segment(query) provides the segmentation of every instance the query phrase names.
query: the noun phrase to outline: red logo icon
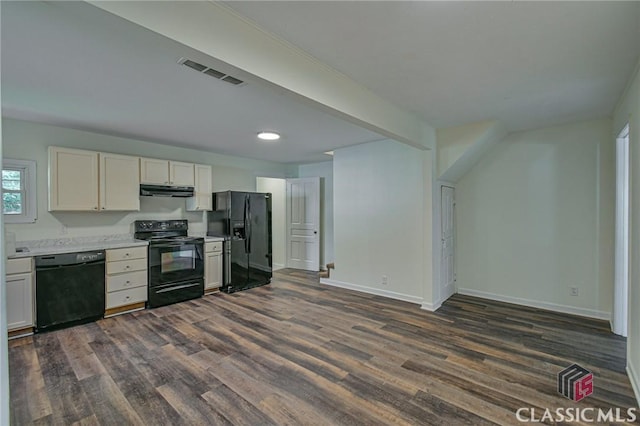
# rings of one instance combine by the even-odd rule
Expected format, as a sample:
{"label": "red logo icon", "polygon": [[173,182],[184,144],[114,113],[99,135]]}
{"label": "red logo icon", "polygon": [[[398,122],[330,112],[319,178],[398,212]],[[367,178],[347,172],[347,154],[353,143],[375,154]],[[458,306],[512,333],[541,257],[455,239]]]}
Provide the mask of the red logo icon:
{"label": "red logo icon", "polygon": [[560,372],[558,375],[558,392],[570,399],[577,402],[592,394],[593,392],[593,377],[592,373],[577,364],[573,364]]}

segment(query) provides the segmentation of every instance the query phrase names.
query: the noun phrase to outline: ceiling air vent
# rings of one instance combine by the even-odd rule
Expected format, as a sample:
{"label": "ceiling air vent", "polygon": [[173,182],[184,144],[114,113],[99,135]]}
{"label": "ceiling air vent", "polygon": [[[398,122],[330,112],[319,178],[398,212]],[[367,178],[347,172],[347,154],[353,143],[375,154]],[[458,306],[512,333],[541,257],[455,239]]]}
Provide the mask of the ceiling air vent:
{"label": "ceiling air vent", "polygon": [[207,75],[234,85],[241,85],[245,82],[220,71],[214,69],[190,60],[185,58],[181,58],[178,60],[178,64],[184,65],[197,71],[203,73]]}

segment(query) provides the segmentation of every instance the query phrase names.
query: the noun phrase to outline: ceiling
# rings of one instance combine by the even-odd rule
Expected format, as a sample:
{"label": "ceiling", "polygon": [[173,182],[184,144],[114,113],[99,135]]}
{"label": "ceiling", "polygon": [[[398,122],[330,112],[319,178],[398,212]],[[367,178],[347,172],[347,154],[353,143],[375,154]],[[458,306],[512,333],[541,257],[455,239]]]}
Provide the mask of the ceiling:
{"label": "ceiling", "polygon": [[[380,135],[334,117],[255,80],[236,87],[176,63],[182,56],[234,75],[235,70],[202,53],[131,23],[84,2],[3,2],[1,27],[2,81],[2,112],[4,116],[227,154],[285,163],[301,163],[331,160],[323,152],[344,146],[383,139]],[[277,130],[283,135],[278,142],[259,142],[255,135],[262,130]]]}
{"label": "ceiling", "polygon": [[264,29],[286,40],[357,81],[398,106],[416,113],[436,128],[456,126],[483,120],[498,120],[510,130],[520,130],[608,116],[619,99],[640,55],[640,2],[512,2],[347,1],[337,2],[315,1],[231,1],[226,4]]}
{"label": "ceiling", "polygon": [[[227,5],[259,26],[305,51],[403,109],[416,113],[435,128],[448,127],[484,120],[498,120],[512,131],[608,116],[621,95],[640,54],[640,2],[333,2],[231,1]],[[3,2],[1,31],[2,75],[2,113],[6,116],[233,155],[287,163],[301,163],[328,160],[322,152],[345,146],[382,139],[380,135],[351,124],[273,88],[209,56],[82,2]],[[248,84],[236,87],[177,64],[182,56],[244,79]],[[254,135],[264,129],[281,131],[283,138],[275,143],[259,143]]]}

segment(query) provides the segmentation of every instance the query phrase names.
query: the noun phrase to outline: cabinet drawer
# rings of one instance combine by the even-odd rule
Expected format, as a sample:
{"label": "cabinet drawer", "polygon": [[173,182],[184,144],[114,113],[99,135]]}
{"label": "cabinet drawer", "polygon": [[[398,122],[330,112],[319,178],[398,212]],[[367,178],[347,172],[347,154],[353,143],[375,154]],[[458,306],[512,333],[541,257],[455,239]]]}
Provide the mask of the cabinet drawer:
{"label": "cabinet drawer", "polygon": [[147,300],[147,287],[145,286],[143,287],[139,287],[123,290],[112,292],[106,294],[106,309],[110,309],[135,303],[143,302]]}
{"label": "cabinet drawer", "polygon": [[133,260],[125,260],[121,261],[107,262],[106,267],[107,273],[108,275],[122,273],[126,272],[141,271],[147,271],[147,259],[135,259]]}
{"label": "cabinet drawer", "polygon": [[106,251],[106,258],[107,262],[116,261],[128,260],[133,259],[141,259],[146,258],[147,254],[147,246],[142,246],[138,247],[130,247],[118,249],[110,249]]}
{"label": "cabinet drawer", "polygon": [[107,276],[106,285],[107,292],[112,292],[132,288],[143,286],[146,287],[148,283],[147,282],[147,271],[145,270],[143,271],[138,271],[134,272]]}
{"label": "cabinet drawer", "polygon": [[223,242],[221,241],[217,241],[219,242],[209,242],[205,243],[205,252],[221,252],[222,250]]}
{"label": "cabinet drawer", "polygon": [[13,274],[24,273],[28,273],[32,272],[32,257],[27,258],[13,259],[7,259],[6,265],[6,269],[5,273],[8,275]]}

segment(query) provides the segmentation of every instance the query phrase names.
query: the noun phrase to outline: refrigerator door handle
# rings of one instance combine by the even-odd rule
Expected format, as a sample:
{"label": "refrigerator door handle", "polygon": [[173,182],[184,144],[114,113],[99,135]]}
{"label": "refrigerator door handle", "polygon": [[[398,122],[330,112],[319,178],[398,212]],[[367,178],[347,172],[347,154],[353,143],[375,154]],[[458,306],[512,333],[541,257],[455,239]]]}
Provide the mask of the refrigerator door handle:
{"label": "refrigerator door handle", "polygon": [[247,224],[248,228],[247,230],[247,234],[248,248],[247,253],[251,254],[252,233],[252,218],[251,207],[250,198],[248,195],[247,200],[248,211]]}
{"label": "refrigerator door handle", "polygon": [[245,196],[244,202],[243,223],[244,230],[245,234],[244,237],[244,241],[245,253],[249,253],[249,227],[247,222],[248,216],[248,206],[249,208],[248,196]]}

